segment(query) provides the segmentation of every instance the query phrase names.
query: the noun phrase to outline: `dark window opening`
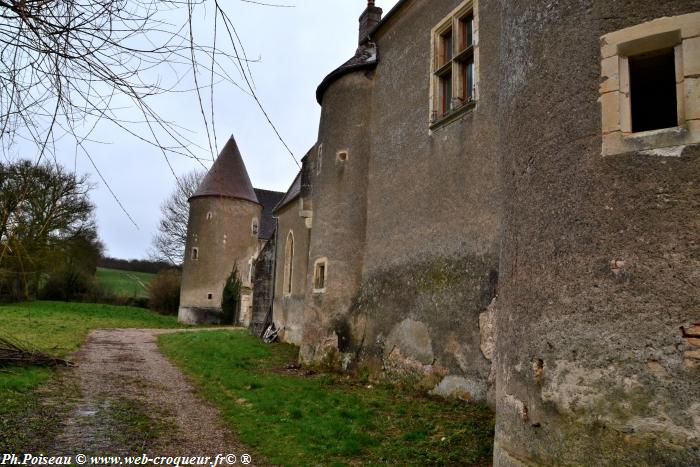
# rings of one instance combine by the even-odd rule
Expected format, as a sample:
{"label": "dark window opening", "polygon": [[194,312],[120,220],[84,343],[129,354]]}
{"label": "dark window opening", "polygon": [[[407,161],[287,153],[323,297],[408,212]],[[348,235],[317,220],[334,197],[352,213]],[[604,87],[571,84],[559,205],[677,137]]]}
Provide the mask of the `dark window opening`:
{"label": "dark window opening", "polygon": [[314,283],[314,289],[321,290],[325,288],[325,267],[326,269],[325,263],[320,263],[316,265],[316,271]]}
{"label": "dark window opening", "polygon": [[213,299],[213,294],[209,293],[208,295],[208,299],[211,300]]}
{"label": "dark window opening", "polygon": [[672,48],[638,56],[629,57],[629,64],[632,132],[641,132],[673,127],[678,125],[674,50]]}

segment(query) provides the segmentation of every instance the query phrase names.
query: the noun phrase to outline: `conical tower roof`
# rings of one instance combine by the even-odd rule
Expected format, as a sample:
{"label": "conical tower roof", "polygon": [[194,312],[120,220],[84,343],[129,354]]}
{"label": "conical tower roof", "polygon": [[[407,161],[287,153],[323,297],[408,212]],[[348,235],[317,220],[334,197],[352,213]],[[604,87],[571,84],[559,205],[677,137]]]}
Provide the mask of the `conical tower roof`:
{"label": "conical tower roof", "polygon": [[192,199],[202,197],[223,197],[247,200],[255,203],[259,203],[240,153],[234,138],[231,136],[195,193],[189,198]]}

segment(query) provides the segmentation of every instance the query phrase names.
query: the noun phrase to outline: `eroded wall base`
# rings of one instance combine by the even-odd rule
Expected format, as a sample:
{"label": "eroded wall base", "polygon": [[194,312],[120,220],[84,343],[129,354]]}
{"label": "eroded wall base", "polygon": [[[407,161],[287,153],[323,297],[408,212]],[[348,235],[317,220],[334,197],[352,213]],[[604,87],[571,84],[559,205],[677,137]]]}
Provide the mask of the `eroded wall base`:
{"label": "eroded wall base", "polygon": [[180,307],[178,315],[178,322],[185,324],[195,325],[204,324],[221,324],[223,320],[223,311],[219,308],[182,307]]}

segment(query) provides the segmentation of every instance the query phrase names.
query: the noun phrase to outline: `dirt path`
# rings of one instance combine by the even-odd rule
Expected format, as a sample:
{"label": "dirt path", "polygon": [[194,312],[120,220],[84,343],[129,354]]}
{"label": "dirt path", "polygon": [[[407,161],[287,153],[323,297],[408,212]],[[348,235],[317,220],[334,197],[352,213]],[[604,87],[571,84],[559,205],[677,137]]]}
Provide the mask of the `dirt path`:
{"label": "dirt path", "polygon": [[64,375],[64,382],[74,381],[79,387],[75,403],[64,421],[54,446],[57,454],[139,455],[145,453],[149,455],[186,456],[211,456],[233,454],[239,456],[246,451],[222,422],[218,410],[195,394],[193,387],[180,371],[161,354],[156,345],[157,335],[175,331],[161,330],[110,329],[93,331],[84,346],[72,357],[77,365]]}

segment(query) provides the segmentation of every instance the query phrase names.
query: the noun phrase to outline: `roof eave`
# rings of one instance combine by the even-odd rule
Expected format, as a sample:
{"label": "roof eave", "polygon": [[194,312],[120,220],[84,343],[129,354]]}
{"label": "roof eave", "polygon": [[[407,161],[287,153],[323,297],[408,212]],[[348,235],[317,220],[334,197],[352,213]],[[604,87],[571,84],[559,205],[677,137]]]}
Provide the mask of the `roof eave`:
{"label": "roof eave", "polygon": [[365,69],[371,69],[375,68],[379,60],[378,61],[378,56],[374,61],[350,66],[338,68],[325,77],[317,89],[316,94],[316,98],[319,105],[322,105],[323,96],[330,85],[341,77],[352,72],[359,71]]}
{"label": "roof eave", "polygon": [[194,199],[207,198],[224,198],[229,199],[240,200],[250,202],[257,205],[264,206],[260,202],[256,200],[252,200],[248,198],[235,196],[226,195],[218,194],[201,194],[199,195],[194,195],[188,198],[188,203]]}

